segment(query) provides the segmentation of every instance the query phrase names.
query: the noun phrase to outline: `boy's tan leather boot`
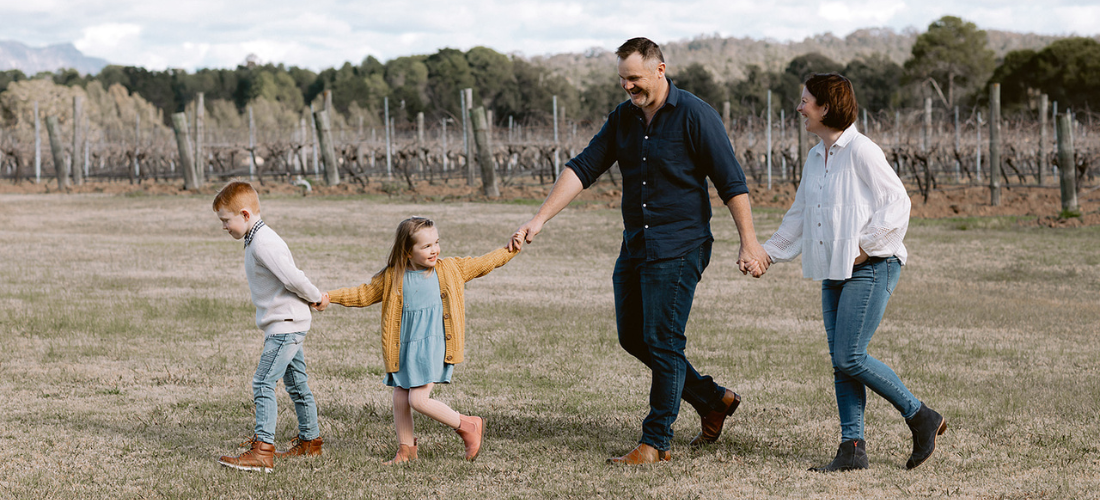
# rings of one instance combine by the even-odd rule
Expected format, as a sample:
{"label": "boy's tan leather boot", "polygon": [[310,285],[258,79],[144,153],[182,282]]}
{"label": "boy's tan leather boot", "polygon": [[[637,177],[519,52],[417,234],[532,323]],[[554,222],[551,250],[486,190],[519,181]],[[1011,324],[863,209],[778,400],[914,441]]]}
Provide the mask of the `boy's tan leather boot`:
{"label": "boy's tan leather boot", "polygon": [[319,436],[312,440],[302,440],[296,437],[293,441],[293,446],[285,452],[275,452],[275,458],[286,458],[292,456],[318,456],[322,455],[322,451],[323,439]]}
{"label": "boy's tan leather boot", "polygon": [[219,464],[229,467],[241,470],[252,471],[262,471],[268,473],[273,472],[274,464],[274,455],[275,449],[274,445],[262,442],[257,440],[252,443],[251,449],[236,457],[225,456],[221,456],[219,460]]}
{"label": "boy's tan leather boot", "polygon": [[418,459],[417,454],[417,439],[415,438],[412,446],[401,444],[399,445],[399,449],[392,460],[383,462],[384,465],[391,465],[416,460]]}
{"label": "boy's tan leather boot", "polygon": [[465,459],[471,461],[475,460],[480,450],[483,432],[483,420],[481,417],[460,415],[460,426],[456,431],[463,440],[465,445]]}

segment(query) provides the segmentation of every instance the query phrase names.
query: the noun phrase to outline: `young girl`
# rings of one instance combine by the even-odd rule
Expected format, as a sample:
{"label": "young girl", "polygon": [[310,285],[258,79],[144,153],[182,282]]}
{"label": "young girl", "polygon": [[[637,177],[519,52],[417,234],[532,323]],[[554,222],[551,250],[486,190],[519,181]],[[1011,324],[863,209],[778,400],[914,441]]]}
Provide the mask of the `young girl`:
{"label": "young girl", "polygon": [[439,236],[432,220],[414,216],[399,223],[386,267],[374,275],[370,283],[331,291],[317,309],[324,310],[330,302],[349,307],[363,307],[382,302],[382,346],[386,373],[384,382],[393,388],[393,410],[399,447],[395,457],[385,464],[393,464],[417,459],[417,441],[413,436],[412,409],[455,429],[465,443],[465,459],[472,461],[478,456],[484,425],[482,417],[462,415],[429,396],[435,383],[450,383],[454,365],[463,361],[465,325],[464,282],[483,276],[512,259],[518,252],[520,242],[513,239],[514,252],[500,248],[480,257],[438,259],[440,251]]}

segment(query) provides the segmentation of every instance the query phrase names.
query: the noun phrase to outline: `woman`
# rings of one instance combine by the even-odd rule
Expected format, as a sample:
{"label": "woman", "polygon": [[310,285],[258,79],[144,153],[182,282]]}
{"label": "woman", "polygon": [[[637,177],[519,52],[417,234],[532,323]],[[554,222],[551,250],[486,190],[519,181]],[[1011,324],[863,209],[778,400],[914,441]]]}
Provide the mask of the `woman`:
{"label": "woman", "polygon": [[878,146],[857,131],[854,125],[858,108],[850,81],[836,74],[815,74],[806,81],[798,111],[805,119],[806,129],[822,139],[809,153],[795,200],[777,231],[764,245],[771,261],[786,262],[802,254],[804,277],[822,281],[822,311],[832,362],[842,441],[833,462],[810,470],[826,472],[868,468],[864,437],[864,417],[867,387],[889,401],[901,413],[912,431],[913,451],[906,465],[909,470],[922,464],[935,450],[937,436],[946,432],[946,419],[920,402],[888,366],[867,354],[867,346],[877,328],[908,254],[902,242],[908,226],[910,201],[904,187]]}

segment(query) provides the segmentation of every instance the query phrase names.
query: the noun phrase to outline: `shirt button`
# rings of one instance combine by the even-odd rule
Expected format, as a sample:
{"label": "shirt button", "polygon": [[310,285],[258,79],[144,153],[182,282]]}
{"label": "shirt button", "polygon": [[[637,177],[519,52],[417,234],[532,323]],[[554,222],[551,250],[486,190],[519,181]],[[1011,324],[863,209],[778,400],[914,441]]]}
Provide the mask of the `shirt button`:
{"label": "shirt button", "polygon": [[643,161],[645,161],[648,159],[645,157],[643,157]]}
{"label": "shirt button", "polygon": [[646,181],[643,181],[642,184],[645,185],[647,184]]}
{"label": "shirt button", "polygon": [[441,298],[446,298],[446,292],[441,292]]}
{"label": "shirt button", "polygon": [[450,340],[452,339],[452,335],[451,334],[447,334],[445,337],[446,340]]}
{"label": "shirt button", "polygon": [[818,223],[817,226],[820,227],[821,225],[821,223]]}
{"label": "shirt button", "polygon": [[450,319],[450,317],[449,313],[445,313],[443,316],[444,319]]}
{"label": "shirt button", "polygon": [[648,137],[649,136],[644,136],[644,140],[645,138],[647,141]]}
{"label": "shirt button", "polygon": [[648,229],[649,226],[648,225],[644,225],[644,228],[647,229]]}
{"label": "shirt button", "polygon": [[447,361],[452,361],[452,356],[448,355],[446,358]]}
{"label": "shirt button", "polygon": [[642,206],[644,208],[648,207],[646,206],[648,205],[643,203]]}
{"label": "shirt button", "polygon": [[819,241],[819,244],[823,245],[823,241]]}

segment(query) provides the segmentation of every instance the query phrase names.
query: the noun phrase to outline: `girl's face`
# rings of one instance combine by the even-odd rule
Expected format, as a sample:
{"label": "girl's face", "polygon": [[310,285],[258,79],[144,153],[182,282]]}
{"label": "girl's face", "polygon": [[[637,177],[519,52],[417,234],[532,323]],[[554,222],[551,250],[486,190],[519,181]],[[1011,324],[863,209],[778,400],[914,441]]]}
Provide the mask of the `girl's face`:
{"label": "girl's face", "polygon": [[434,268],[440,251],[439,236],[436,227],[427,227],[418,231],[412,235],[413,246],[410,252],[409,259],[410,266],[414,270],[424,270]]}
{"label": "girl's face", "polygon": [[805,118],[805,129],[811,133],[818,134],[829,129],[821,122],[827,112],[827,108],[818,104],[817,100],[808,90],[804,88],[801,96],[800,103],[796,110]]}

